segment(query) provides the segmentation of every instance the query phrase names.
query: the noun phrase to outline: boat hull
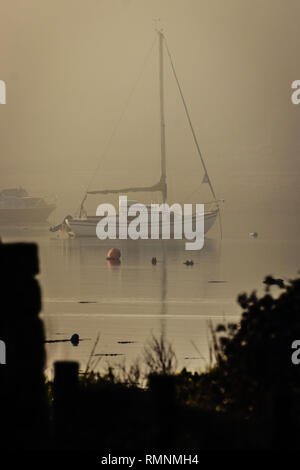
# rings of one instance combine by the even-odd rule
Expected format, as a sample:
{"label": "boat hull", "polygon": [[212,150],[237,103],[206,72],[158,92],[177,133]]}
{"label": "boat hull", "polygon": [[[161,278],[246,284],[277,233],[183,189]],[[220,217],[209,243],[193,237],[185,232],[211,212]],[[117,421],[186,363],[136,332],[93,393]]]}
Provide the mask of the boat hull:
{"label": "boat hull", "polygon": [[[67,219],[66,221],[69,227],[76,237],[97,237],[96,232],[96,227],[101,217],[95,217]],[[211,228],[214,224],[218,214],[218,210],[207,212],[204,215],[204,233],[206,234]],[[173,232],[171,224],[170,235],[172,239],[174,234]],[[147,232],[150,233],[150,225]],[[161,223],[160,225],[160,234],[161,232]]]}
{"label": "boat hull", "polygon": [[42,222],[46,221],[49,216],[54,210],[56,208],[55,204],[50,204],[44,207],[14,208],[0,208],[0,224],[21,224],[35,222]]}

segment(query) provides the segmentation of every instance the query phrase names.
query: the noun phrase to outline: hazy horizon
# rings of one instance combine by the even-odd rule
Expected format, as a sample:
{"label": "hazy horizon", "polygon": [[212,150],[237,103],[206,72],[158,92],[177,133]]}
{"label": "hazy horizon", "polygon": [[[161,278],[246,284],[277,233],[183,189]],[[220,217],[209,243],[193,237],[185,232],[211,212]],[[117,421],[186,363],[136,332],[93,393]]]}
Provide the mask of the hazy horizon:
{"label": "hazy horizon", "polygon": [[[218,196],[226,200],[227,207],[238,210],[240,206],[255,211],[259,203],[268,223],[278,210],[296,211],[299,197],[299,142],[300,108],[291,103],[291,82],[300,78],[296,54],[300,40],[298,29],[299,2],[290,0],[287,5],[281,1],[212,1],[146,0],[86,1],[71,0],[44,2],[30,0],[26,2],[16,1],[3,5],[0,21],[0,78],[7,83],[7,104],[0,107],[1,137],[0,188],[23,185],[32,194],[58,194],[58,218],[76,208],[95,169],[99,165],[91,189],[134,185],[155,184],[160,174],[158,67],[156,43],[108,152],[103,156],[107,142],[130,94],[155,36],[153,19],[160,18],[176,67],[204,157]],[[203,173],[197,156],[171,72],[166,59],[166,120],[169,199],[186,203],[200,184]]]}

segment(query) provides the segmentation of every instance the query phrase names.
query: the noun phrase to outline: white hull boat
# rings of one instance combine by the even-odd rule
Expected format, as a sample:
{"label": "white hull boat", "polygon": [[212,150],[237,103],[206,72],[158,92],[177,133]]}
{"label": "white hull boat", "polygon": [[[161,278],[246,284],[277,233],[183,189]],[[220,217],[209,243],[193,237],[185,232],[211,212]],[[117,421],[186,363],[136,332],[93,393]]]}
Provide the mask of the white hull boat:
{"label": "white hull boat", "polygon": [[37,222],[42,222],[46,221],[50,214],[55,210],[56,206],[54,203],[48,203],[42,198],[29,196],[26,190],[22,188],[11,188],[11,189],[0,190],[0,225],[12,225],[27,224]]}
{"label": "white hull boat", "polygon": [[[74,233],[78,237],[96,237],[96,228],[98,223],[102,218],[98,216],[89,216],[84,218],[66,218],[65,222],[69,230]],[[206,234],[214,224],[216,219],[218,215],[218,210],[212,210],[210,211],[206,211],[204,215],[204,233]],[[171,223],[170,228],[170,239],[174,238],[174,227]],[[150,223],[148,229],[148,238],[150,238],[151,228]],[[162,232],[162,225],[160,222],[158,231],[159,230],[160,235]],[[117,222],[117,233],[119,233],[119,226]],[[193,226],[195,221],[195,217],[193,217]],[[130,223],[130,219],[128,217],[128,224]]]}
{"label": "white hull boat", "polygon": [[[159,85],[160,107],[160,128],[161,150],[160,154],[161,162],[161,173],[160,180],[155,184],[149,187],[142,186],[118,189],[111,189],[87,190],[80,207],[79,217],[75,217],[67,216],[64,220],[63,225],[66,229],[68,233],[80,237],[96,237],[96,228],[98,223],[102,218],[98,216],[87,216],[84,204],[88,196],[93,195],[104,195],[113,194],[124,195],[138,192],[143,193],[150,192],[152,193],[157,192],[161,193],[162,204],[167,202],[167,172],[166,157],[165,134],[164,101],[164,49],[167,51],[173,73],[185,111],[192,135],[204,172],[202,183],[207,184],[212,195],[213,200],[205,204],[204,217],[204,233],[208,232],[214,224],[218,216],[220,217],[219,202],[216,197],[203,157],[200,150],[196,136],[184,98],[181,87],[176,74],[174,66],[163,32],[158,29],[159,49]],[[170,232],[170,238],[173,237],[174,228],[171,223]],[[161,234],[161,223],[160,221],[159,233]],[[149,236],[152,228],[148,227]],[[203,223],[201,229],[203,235]],[[128,216],[128,225],[130,221]]]}

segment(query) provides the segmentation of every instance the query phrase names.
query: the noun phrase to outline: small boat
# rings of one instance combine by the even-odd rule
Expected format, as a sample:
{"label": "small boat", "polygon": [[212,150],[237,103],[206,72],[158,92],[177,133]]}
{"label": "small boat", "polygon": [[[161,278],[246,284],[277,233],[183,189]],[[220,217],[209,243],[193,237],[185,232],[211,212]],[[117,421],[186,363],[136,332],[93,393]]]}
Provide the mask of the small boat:
{"label": "small boat", "polygon": [[75,217],[68,216],[64,219],[64,223],[68,232],[74,234],[78,237],[96,237],[96,228],[98,223],[101,219],[101,216],[93,216],[87,215],[84,204],[88,196],[93,195],[100,195],[117,194],[121,195],[135,193],[139,192],[142,193],[148,192],[153,193],[157,192],[161,194],[162,203],[167,203],[167,169],[165,137],[164,98],[164,51],[166,47],[171,66],[183,105],[197,152],[199,156],[203,171],[202,178],[200,175],[200,183],[207,184],[213,199],[205,204],[204,217],[204,233],[208,232],[214,224],[219,215],[220,229],[221,231],[221,224],[219,204],[221,201],[217,199],[215,192],[204,161],[190,117],[188,110],[167,44],[162,30],[157,30],[159,50],[159,85],[160,107],[160,145],[161,173],[159,181],[151,186],[142,186],[107,189],[87,190],[81,203],[79,212],[79,216]]}
{"label": "small boat", "polygon": [[[64,219],[64,223],[59,225],[58,228],[62,228],[69,233],[74,233],[78,237],[96,237],[96,229],[97,225],[101,218],[102,217],[96,216],[90,216],[86,215],[78,218],[74,218],[69,216]],[[211,211],[206,210],[204,214],[204,233],[206,234],[214,224],[216,219],[218,215],[218,210],[209,210]],[[171,239],[174,235],[174,225],[171,225],[170,232]],[[128,225],[134,217],[128,216],[127,219]],[[116,228],[117,233],[119,233],[119,225],[117,219]],[[151,234],[151,226],[149,221],[148,229],[148,233]],[[158,231],[161,233],[161,219],[160,224]],[[192,218],[194,224],[196,216]],[[55,231],[55,228],[51,228],[51,231]],[[130,207],[130,201],[129,201],[128,207]],[[146,206],[150,210],[150,206]]]}
{"label": "small boat", "polygon": [[12,188],[8,189],[0,190],[0,224],[19,224],[35,222],[42,222],[46,221],[50,214],[57,206],[53,203],[47,203],[43,198],[30,196],[24,188]]}

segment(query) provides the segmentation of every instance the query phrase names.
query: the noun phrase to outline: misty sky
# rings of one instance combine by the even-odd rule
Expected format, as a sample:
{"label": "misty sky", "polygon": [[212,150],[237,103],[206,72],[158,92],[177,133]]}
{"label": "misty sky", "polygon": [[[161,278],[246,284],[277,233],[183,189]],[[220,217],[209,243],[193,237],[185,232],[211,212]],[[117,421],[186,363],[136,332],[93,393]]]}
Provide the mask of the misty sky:
{"label": "misty sky", "polygon": [[[95,169],[99,165],[91,189],[155,183],[159,179],[160,163],[157,43],[153,48],[125,114],[108,151],[103,153],[110,135],[136,82],[147,54],[155,38],[153,18],[161,19],[210,175],[218,195],[233,203],[252,198],[255,204],[263,198],[276,204],[281,202],[296,210],[299,193],[300,107],[291,104],[291,81],[300,78],[299,48],[300,44],[299,24],[300,4],[297,0],[27,0],[0,0],[0,78],[7,84],[7,105],[0,105],[0,139],[1,143],[0,188],[23,184],[33,194],[57,193],[63,213],[75,208]],[[169,66],[165,63],[167,155],[170,199],[184,202],[199,185],[203,175]]]}

